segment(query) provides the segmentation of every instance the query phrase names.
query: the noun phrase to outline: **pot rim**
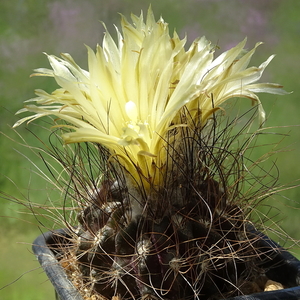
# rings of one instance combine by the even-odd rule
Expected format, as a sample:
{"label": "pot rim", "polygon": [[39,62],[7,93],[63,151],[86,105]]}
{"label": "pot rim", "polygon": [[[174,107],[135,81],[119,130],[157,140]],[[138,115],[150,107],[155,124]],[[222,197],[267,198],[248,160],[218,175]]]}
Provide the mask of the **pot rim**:
{"label": "pot rim", "polygon": [[58,299],[65,300],[84,300],[76,288],[73,284],[68,278],[66,273],[64,269],[60,264],[55,256],[54,252],[49,248],[49,241],[52,240],[53,242],[53,237],[58,235],[66,237],[68,236],[68,231],[65,229],[59,229],[61,230],[50,231],[42,234],[35,239],[32,246],[32,249],[40,264],[43,269],[51,282],[54,288],[56,293],[59,297]]}

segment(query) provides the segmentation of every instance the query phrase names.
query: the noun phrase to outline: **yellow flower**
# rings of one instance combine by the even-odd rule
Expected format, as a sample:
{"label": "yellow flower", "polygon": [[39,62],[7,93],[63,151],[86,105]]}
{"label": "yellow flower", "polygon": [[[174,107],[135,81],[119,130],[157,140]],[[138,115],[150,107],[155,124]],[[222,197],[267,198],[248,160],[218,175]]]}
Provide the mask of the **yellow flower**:
{"label": "yellow flower", "polygon": [[186,38],[180,39],[175,31],[172,38],[169,33],[168,24],[161,18],[156,22],[150,8],[145,22],[142,16],[131,15],[132,25],[123,16],[121,22],[122,33],[117,29],[117,43],[115,43],[109,33],[105,33],[102,47],[98,45],[95,53],[88,47],[88,71],[81,69],[69,54],[62,54],[62,58],[47,55],[52,69],[37,69],[34,76],[53,76],[60,88],[49,94],[41,89],[36,91],[37,98],[28,100],[24,108],[17,112],[33,112],[34,114],[20,119],[14,126],[48,115],[52,115],[64,121],[58,126],[71,128],[70,132],[66,133],[62,136],[66,143],[95,142],[107,147],[113,155],[117,155],[123,165],[137,182],[151,183],[159,184],[159,176],[154,176],[157,169],[162,170],[166,163],[167,156],[166,149],[168,132],[173,129],[190,125],[189,121],[183,117],[184,111],[189,111],[189,119],[203,127],[224,101],[234,97],[250,98],[259,105],[260,118],[264,120],[264,113],[259,99],[256,93],[262,92],[278,94],[285,94],[280,85],[269,83],[257,83],[273,56],[270,57],[258,67],[248,67],[249,62],[259,43],[249,53],[244,50],[246,40],[214,59],[214,46],[204,37],[195,40],[186,52],[185,50]]}

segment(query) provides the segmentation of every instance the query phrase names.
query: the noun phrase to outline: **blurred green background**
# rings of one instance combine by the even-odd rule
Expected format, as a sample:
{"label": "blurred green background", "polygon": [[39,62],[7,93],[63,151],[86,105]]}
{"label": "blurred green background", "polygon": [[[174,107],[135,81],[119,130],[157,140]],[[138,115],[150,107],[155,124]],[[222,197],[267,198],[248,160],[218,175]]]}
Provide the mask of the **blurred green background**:
{"label": "blurred green background", "polygon": [[[168,0],[151,1],[115,0],[108,1],[98,0],[55,0],[1,0],[0,5],[0,88],[1,92],[0,125],[0,153],[1,157],[0,172],[0,190],[14,197],[27,198],[34,202],[47,203],[48,186],[45,181],[34,174],[34,166],[25,156],[43,168],[40,159],[30,151],[12,140],[22,141],[11,127],[18,118],[13,114],[23,106],[23,101],[34,96],[34,88],[41,88],[51,91],[54,86],[53,82],[44,78],[28,78],[34,68],[48,67],[48,62],[42,52],[58,55],[62,52],[70,52],[79,65],[85,68],[87,64],[85,44],[93,48],[101,41],[104,29],[99,21],[104,21],[111,32],[114,24],[119,25],[119,12],[130,18],[130,12],[137,14],[142,10],[146,12],[150,2],[157,18],[161,15],[170,25],[172,31],[175,27],[181,38],[187,32],[189,42],[200,36],[204,35],[224,51],[248,37],[248,47],[252,48],[257,41],[263,41],[265,45],[260,46],[251,64],[258,65],[273,53],[278,54],[264,74],[264,81],[282,83],[287,91],[294,91],[289,95],[280,97],[269,95],[261,96],[268,118],[266,126],[287,126],[272,131],[289,134],[280,146],[286,148],[287,152],[277,153],[273,157],[280,171],[280,183],[291,183],[300,177],[300,169],[298,165],[300,152],[299,135],[300,137],[299,118],[300,104],[298,99],[300,94],[299,74],[300,66],[300,0],[283,1],[279,0]],[[1,199],[0,254],[0,299],[25,300],[54,299],[53,289],[32,254],[30,244],[44,228],[35,217],[25,214],[23,208],[8,200]],[[281,193],[280,197],[270,198],[268,204],[277,207],[280,214],[278,221],[290,236],[296,239],[300,239],[299,195],[300,189],[296,188]],[[23,126],[16,131],[31,145],[39,145],[37,139]],[[277,143],[283,136],[271,135],[266,143]],[[36,126],[28,126],[32,131],[37,132]],[[53,193],[52,198],[59,200],[59,195]],[[300,253],[296,246],[293,251]]]}

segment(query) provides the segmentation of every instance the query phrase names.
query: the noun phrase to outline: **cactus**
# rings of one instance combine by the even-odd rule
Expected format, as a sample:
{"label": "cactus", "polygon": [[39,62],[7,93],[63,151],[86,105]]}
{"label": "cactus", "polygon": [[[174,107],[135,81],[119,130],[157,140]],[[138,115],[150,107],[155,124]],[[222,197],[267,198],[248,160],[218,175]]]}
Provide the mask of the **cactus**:
{"label": "cactus", "polygon": [[[83,294],[96,295],[110,299],[118,294],[123,299],[214,299],[241,294],[264,277],[264,271],[260,266],[262,259],[258,254],[259,250],[256,245],[259,238],[251,233],[251,213],[262,197],[275,192],[273,185],[264,186],[262,178],[254,178],[262,184],[256,186],[253,191],[241,192],[246,180],[253,179],[253,170],[246,167],[246,153],[256,133],[246,138],[244,132],[251,126],[256,110],[251,109],[248,123],[235,134],[231,132],[239,121],[235,120],[222,126],[220,116],[213,118],[210,124],[200,130],[196,125],[192,128],[179,128],[182,139],[168,145],[168,153],[170,161],[162,186],[153,186],[147,195],[141,186],[139,192],[130,190],[131,179],[128,173],[116,158],[110,159],[108,151],[98,144],[78,144],[66,157],[66,147],[61,153],[54,145],[52,154],[63,166],[68,175],[68,185],[62,183],[67,197],[76,200],[74,206],[78,212],[76,229],[70,226],[72,233],[72,248],[62,248],[63,262],[71,256],[78,269],[75,283],[80,278],[82,286],[91,288],[80,289]],[[145,208],[140,215],[134,215],[132,206],[136,206],[136,201]],[[264,176],[271,177],[266,171]],[[69,275],[74,277],[74,270]]]}
{"label": "cactus", "polygon": [[[121,22],[123,35],[117,30],[118,43],[106,32],[102,47],[98,46],[95,53],[88,47],[89,71],[82,70],[69,54],[62,54],[62,59],[47,55],[53,70],[37,69],[35,76],[52,76],[61,87],[50,94],[41,90],[36,91],[37,96],[18,113],[27,111],[35,113],[18,121],[15,125],[49,115],[56,116],[55,128],[60,128],[64,145],[62,149],[53,143],[49,154],[63,166],[66,177],[59,173],[57,184],[65,193],[65,201],[73,200],[74,209],[63,220],[72,232],[73,246],[64,248],[61,260],[65,266],[68,259],[73,262],[73,267],[67,266],[75,283],[86,296],[129,299],[211,299],[240,294],[263,273],[260,267],[261,259],[256,244],[258,239],[251,228],[251,213],[261,199],[275,192],[272,184],[264,185],[264,176],[272,178],[268,172],[252,175],[253,169],[259,162],[248,163],[246,153],[257,133],[248,134],[253,121],[257,115],[263,125],[265,114],[256,92],[285,94],[280,85],[271,83],[257,83],[273,56],[256,68],[247,66],[259,43],[250,51],[244,51],[246,40],[214,59],[215,48],[206,38],[196,39],[187,51],[183,48],[187,39],[180,39],[176,32],[170,37],[167,24],[162,18],[156,22],[150,7],[145,23],[142,16],[132,16],[133,26],[123,16]],[[249,98],[258,105],[249,111],[250,116],[246,124],[241,126],[238,116],[231,121],[223,121],[224,102],[234,97]],[[249,176],[256,181],[256,186],[244,191]]]}

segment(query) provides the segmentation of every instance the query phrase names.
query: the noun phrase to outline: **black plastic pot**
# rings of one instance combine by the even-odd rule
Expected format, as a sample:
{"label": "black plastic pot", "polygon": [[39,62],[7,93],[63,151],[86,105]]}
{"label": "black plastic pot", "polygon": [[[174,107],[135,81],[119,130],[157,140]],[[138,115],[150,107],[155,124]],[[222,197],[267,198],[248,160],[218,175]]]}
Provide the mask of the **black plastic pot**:
{"label": "black plastic pot", "polygon": [[[300,300],[300,261],[286,250],[261,233],[251,230],[253,234],[260,236],[258,247],[260,252],[260,256],[263,262],[262,267],[267,270],[266,274],[268,278],[290,288],[274,291],[265,292],[228,298],[226,300]],[[58,244],[68,246],[70,237],[67,230],[57,230],[59,231],[48,232],[41,235],[34,241],[32,248],[40,263],[53,285],[56,292],[56,299],[65,300],[84,300],[75,287],[67,277],[65,271],[58,262],[57,257],[60,253],[56,249]]]}

